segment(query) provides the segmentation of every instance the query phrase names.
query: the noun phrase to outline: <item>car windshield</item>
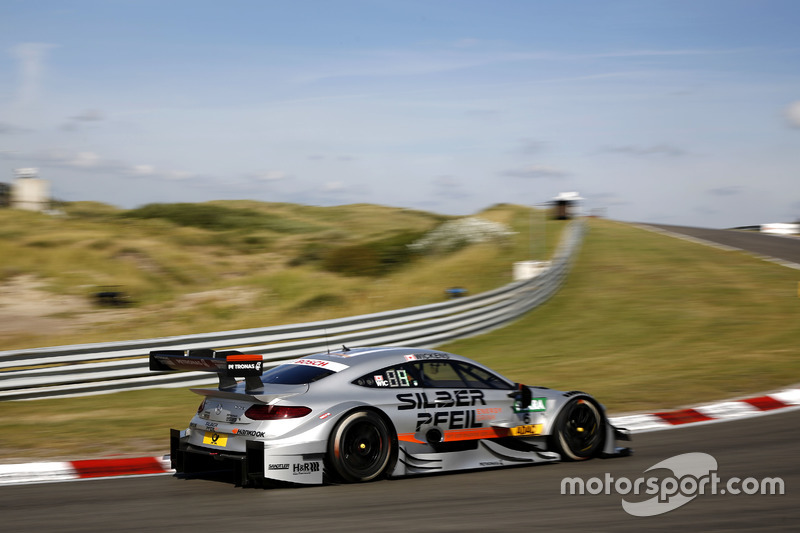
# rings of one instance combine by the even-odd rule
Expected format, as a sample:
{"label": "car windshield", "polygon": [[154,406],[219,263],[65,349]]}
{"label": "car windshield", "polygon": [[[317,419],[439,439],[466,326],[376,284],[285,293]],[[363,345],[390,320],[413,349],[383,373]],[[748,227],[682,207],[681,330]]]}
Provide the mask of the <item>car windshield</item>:
{"label": "car windshield", "polygon": [[292,385],[312,383],[334,373],[333,371],[326,369],[312,366],[291,364],[284,364],[268,370],[262,375],[262,382],[266,384],[290,384]]}

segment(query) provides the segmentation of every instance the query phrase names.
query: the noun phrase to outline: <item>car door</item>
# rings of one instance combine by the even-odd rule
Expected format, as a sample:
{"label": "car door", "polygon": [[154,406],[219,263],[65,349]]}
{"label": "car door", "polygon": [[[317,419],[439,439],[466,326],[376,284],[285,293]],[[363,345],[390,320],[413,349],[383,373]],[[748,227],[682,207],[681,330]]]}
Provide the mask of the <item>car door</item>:
{"label": "car door", "polygon": [[510,395],[515,391],[512,384],[487,370],[463,361],[451,360],[426,360],[410,363],[423,386],[422,396],[425,401],[417,413],[415,433],[431,444],[449,443],[507,436],[510,432],[507,428],[517,425],[518,416],[514,409],[514,400]]}

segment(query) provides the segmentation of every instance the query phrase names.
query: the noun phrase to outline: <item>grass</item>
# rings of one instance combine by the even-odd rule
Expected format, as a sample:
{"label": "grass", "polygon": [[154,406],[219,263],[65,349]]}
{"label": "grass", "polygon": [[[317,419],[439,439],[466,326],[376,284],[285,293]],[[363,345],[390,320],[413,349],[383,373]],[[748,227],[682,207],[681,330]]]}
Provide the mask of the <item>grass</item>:
{"label": "grass", "polygon": [[[800,301],[797,294],[799,272],[734,252],[717,250],[607,220],[593,219],[577,260],[564,286],[551,300],[512,325],[492,333],[439,347],[477,359],[517,381],[567,390],[578,389],[593,393],[613,412],[666,409],[774,389],[800,382],[800,362],[794,347],[800,331]],[[444,286],[462,285],[477,293],[508,282],[512,261],[529,258],[529,211],[513,206],[496,206],[480,216],[510,224],[520,232],[507,247],[475,245],[448,256],[427,259],[380,279],[343,278],[305,266],[245,277],[248,284],[268,303],[233,305],[233,309],[195,309],[172,325],[195,321],[207,332],[251,326],[246,318],[243,323],[240,310],[252,306],[257,321],[269,316],[254,307],[273,304],[279,309],[294,309],[285,323],[322,319],[338,313],[349,315],[426,303],[441,297]],[[182,389],[155,389],[82,398],[3,403],[8,427],[0,438],[1,462],[60,457],[95,457],[111,454],[157,454],[166,452],[168,427],[185,427],[200,398]],[[321,224],[326,217],[362,223],[382,210],[370,205],[350,215],[309,208],[304,215]],[[551,250],[563,224],[552,220],[547,225],[547,241]],[[156,332],[144,318],[141,326],[129,323],[133,331]],[[389,229],[376,227],[372,239]]]}
{"label": "grass", "polygon": [[593,392],[614,412],[665,409],[773,389],[800,382],[800,363],[795,346],[800,330],[800,300],[797,295],[798,271],[768,263],[739,252],[722,251],[604,220],[594,220],[581,250],[580,257],[562,290],[551,300],[510,327],[483,337],[461,341],[441,348],[476,358],[520,381],[568,390],[579,389]]}

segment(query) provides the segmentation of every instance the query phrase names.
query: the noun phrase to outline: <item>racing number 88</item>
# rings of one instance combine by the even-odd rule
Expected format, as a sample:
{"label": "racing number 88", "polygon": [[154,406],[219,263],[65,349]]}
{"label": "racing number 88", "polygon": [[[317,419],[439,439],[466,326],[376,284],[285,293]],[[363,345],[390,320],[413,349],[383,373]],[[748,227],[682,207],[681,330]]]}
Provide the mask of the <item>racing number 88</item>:
{"label": "racing number 88", "polygon": [[386,370],[386,377],[389,383],[389,387],[409,387],[410,385],[406,370],[401,369],[395,370]]}

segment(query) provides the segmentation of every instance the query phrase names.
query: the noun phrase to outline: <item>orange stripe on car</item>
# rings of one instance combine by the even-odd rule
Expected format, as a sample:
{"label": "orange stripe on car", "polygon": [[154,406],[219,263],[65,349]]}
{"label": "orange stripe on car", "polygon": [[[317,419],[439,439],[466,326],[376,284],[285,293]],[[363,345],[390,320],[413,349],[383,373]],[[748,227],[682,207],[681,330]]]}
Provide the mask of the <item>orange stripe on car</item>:
{"label": "orange stripe on car", "polygon": [[[510,436],[510,430],[506,428],[487,427],[489,428],[466,429],[445,431],[443,441],[446,442],[453,442],[460,441],[499,438]],[[417,438],[415,433],[407,433],[403,434],[398,434],[398,440],[403,442],[422,443],[427,443]]]}

